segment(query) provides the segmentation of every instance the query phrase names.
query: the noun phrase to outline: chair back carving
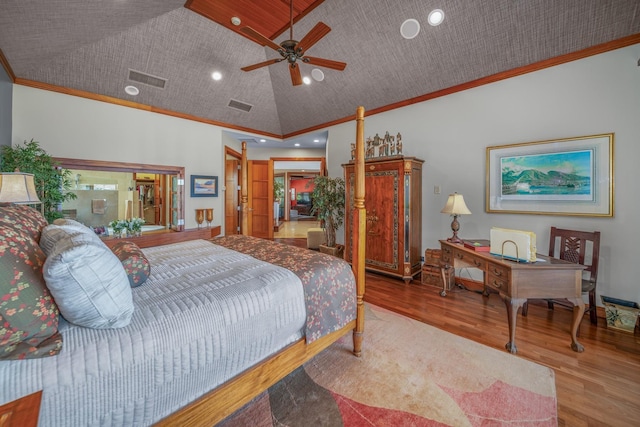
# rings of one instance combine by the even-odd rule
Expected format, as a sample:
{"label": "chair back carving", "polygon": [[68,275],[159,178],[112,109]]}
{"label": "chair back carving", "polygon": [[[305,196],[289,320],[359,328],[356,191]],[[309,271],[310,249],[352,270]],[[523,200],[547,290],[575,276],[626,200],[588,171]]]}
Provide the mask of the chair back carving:
{"label": "chair back carving", "polygon": [[[589,277],[588,281],[595,284],[597,280],[600,240],[600,231],[590,232],[562,229],[551,227],[549,256],[584,265],[586,266],[585,271],[589,273]],[[592,244],[588,249],[588,242]],[[589,257],[589,249],[591,249]],[[559,245],[557,244],[559,239]]]}

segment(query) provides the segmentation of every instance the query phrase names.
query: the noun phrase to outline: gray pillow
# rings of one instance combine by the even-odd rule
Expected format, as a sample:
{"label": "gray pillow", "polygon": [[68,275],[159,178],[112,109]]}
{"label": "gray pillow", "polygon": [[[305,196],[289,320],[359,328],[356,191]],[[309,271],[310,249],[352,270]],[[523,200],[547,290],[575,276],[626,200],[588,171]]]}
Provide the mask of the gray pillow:
{"label": "gray pillow", "polygon": [[82,237],[77,237],[77,239],[82,239],[90,242],[95,240],[94,237],[98,239],[100,238],[91,230],[87,227],[74,221],[74,223],[66,223],[60,221],[68,221],[66,220],[56,219],[53,224],[50,224],[44,228],[48,231],[45,233],[43,228],[42,235],[39,244],[41,248],[47,257],[53,252],[56,245],[60,240],[68,239],[71,236],[82,235]]}
{"label": "gray pillow", "polygon": [[49,225],[42,231],[41,246],[47,257],[43,267],[43,273],[47,286],[54,298],[63,317],[68,321],[77,325],[92,328],[119,328],[129,324],[134,310],[128,277],[120,261],[92,230],[85,226],[86,231],[74,225]]}

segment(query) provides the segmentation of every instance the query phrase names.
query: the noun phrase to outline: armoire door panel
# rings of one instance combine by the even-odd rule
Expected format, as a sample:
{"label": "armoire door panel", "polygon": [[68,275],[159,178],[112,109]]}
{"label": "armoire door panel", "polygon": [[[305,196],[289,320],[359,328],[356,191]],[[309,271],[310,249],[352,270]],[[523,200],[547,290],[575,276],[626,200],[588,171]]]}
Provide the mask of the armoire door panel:
{"label": "armoire door panel", "polygon": [[[365,258],[368,265],[394,270],[398,268],[398,235],[399,231],[397,215],[395,213],[398,209],[398,175],[397,170],[387,170],[385,171],[377,171],[365,174],[365,181],[368,185],[369,193],[365,193],[365,206],[372,206],[367,212],[367,240]],[[379,207],[377,201],[383,198],[387,201],[384,206]]]}

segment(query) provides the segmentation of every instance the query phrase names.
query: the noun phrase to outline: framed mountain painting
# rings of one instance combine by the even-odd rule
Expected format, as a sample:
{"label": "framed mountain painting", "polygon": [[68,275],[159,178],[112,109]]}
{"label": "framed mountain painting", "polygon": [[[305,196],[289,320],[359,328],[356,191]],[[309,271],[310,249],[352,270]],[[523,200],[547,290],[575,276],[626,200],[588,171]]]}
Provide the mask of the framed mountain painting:
{"label": "framed mountain painting", "polygon": [[515,213],[586,216],[613,216],[613,153],[614,133],[606,134],[486,147],[486,211],[490,213]]}

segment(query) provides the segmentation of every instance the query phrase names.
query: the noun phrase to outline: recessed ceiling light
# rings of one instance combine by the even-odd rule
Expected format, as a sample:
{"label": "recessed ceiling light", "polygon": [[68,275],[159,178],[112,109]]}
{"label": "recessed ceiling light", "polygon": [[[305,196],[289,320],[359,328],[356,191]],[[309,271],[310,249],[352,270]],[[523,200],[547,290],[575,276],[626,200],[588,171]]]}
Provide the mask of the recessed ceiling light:
{"label": "recessed ceiling light", "polygon": [[314,143],[318,143],[319,141],[319,139],[314,139],[313,141]]}
{"label": "recessed ceiling light", "polygon": [[429,13],[428,17],[428,21],[430,25],[435,26],[440,25],[443,21],[445,16],[444,13],[441,9],[435,9]]}
{"label": "recessed ceiling light", "polygon": [[137,87],[129,85],[125,87],[125,92],[130,95],[135,96],[139,94],[139,90]]}
{"label": "recessed ceiling light", "polygon": [[236,26],[240,25],[241,21],[242,20],[238,17],[235,16],[231,18],[231,23]]}
{"label": "recessed ceiling light", "polygon": [[311,78],[308,77],[308,76],[304,76],[306,77],[303,77],[303,83],[307,85],[311,84]]}
{"label": "recessed ceiling light", "polygon": [[213,80],[217,81],[221,80],[222,76],[221,72],[215,71],[211,74]]}
{"label": "recessed ceiling light", "polygon": [[266,142],[266,139],[260,139],[259,141],[262,143]]}
{"label": "recessed ceiling light", "polygon": [[315,68],[311,71],[311,75],[314,80],[319,81],[323,81],[325,76],[323,71],[317,68]]}
{"label": "recessed ceiling light", "polygon": [[419,22],[415,19],[407,19],[402,23],[400,31],[402,36],[406,39],[412,39],[417,36],[420,31],[420,26]]}
{"label": "recessed ceiling light", "polygon": [[301,145],[299,143],[295,143],[294,146],[298,147]]}

